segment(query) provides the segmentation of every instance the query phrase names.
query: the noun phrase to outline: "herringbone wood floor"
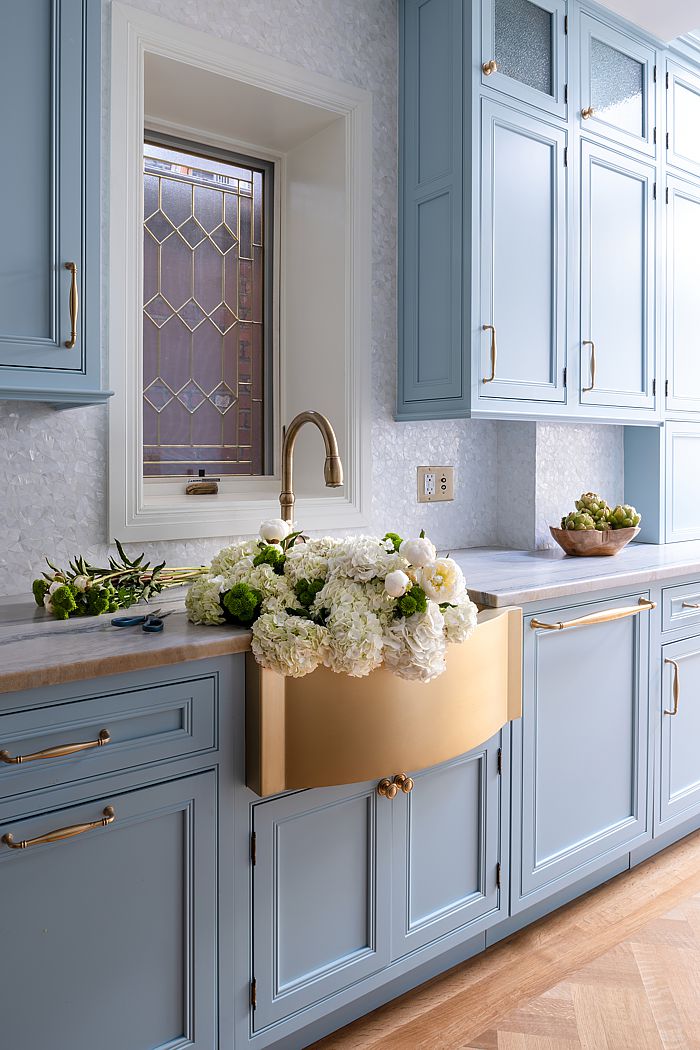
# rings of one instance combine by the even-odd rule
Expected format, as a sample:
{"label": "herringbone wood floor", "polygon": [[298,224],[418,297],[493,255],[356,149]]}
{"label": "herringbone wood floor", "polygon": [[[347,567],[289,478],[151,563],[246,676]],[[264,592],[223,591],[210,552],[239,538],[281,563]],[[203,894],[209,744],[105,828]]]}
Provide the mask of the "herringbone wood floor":
{"label": "herringbone wood floor", "polygon": [[700,832],[695,833],[652,859],[483,953],[316,1044],[316,1050],[700,1050]]}

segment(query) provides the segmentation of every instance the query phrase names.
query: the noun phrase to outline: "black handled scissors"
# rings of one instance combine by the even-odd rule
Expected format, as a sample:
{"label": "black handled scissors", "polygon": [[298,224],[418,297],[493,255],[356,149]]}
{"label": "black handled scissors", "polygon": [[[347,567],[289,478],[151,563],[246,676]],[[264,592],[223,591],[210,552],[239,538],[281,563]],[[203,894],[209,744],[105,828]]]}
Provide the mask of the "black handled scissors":
{"label": "black handled scissors", "polygon": [[124,628],[141,625],[143,631],[149,633],[159,633],[163,631],[164,627],[164,619],[169,615],[172,610],[162,613],[160,609],[145,615],[137,615],[117,617],[111,620],[111,625],[120,628]]}

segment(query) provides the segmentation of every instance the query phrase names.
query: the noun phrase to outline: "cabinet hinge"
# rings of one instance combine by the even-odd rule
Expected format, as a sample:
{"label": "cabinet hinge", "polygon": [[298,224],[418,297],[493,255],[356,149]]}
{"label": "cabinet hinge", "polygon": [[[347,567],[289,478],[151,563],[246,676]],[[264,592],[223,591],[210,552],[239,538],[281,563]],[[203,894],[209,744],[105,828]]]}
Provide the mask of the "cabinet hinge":
{"label": "cabinet hinge", "polygon": [[499,746],[497,754],[497,771],[499,776],[502,775],[503,768],[502,757],[502,750]]}
{"label": "cabinet hinge", "polygon": [[666,147],[667,151],[669,149],[670,141],[670,133],[667,131],[665,136],[666,140]]}
{"label": "cabinet hinge", "polygon": [[653,144],[657,144],[657,130],[656,126],[654,126],[653,131]]}
{"label": "cabinet hinge", "polygon": [[563,372],[563,387],[566,388],[567,386],[567,367],[564,367]]}
{"label": "cabinet hinge", "polygon": [[669,204],[669,188],[667,185],[665,192],[665,198],[666,204]]}
{"label": "cabinet hinge", "polygon": [[568,102],[568,84],[565,84],[564,89],[564,103],[567,104]]}
{"label": "cabinet hinge", "polygon": [[256,865],[257,857],[256,832],[252,832],[250,840],[250,857],[252,865],[254,866]]}
{"label": "cabinet hinge", "polygon": [[255,978],[252,978],[250,985],[250,1006],[254,1011],[257,1007],[257,983]]}
{"label": "cabinet hinge", "polygon": [[656,83],[657,81],[657,68],[656,63],[653,68],[653,82]]}
{"label": "cabinet hinge", "polygon": [[652,396],[656,397],[656,386],[657,388],[656,378],[654,378],[652,382]]}
{"label": "cabinet hinge", "polygon": [[568,33],[568,15],[564,15],[564,34],[567,35]]}
{"label": "cabinet hinge", "polygon": [[655,181],[653,184],[653,199],[656,200],[657,198],[657,184]]}
{"label": "cabinet hinge", "polygon": [[568,148],[566,145],[564,148],[563,159],[564,167],[568,167]]}
{"label": "cabinet hinge", "polygon": [[669,89],[669,73],[670,72],[666,71],[665,81],[665,85],[667,90]]}
{"label": "cabinet hinge", "polygon": [[668,398],[669,394],[669,381],[667,378],[665,381],[665,397]]}
{"label": "cabinet hinge", "polygon": [[499,861],[496,866],[496,887],[499,888],[501,887],[501,865]]}

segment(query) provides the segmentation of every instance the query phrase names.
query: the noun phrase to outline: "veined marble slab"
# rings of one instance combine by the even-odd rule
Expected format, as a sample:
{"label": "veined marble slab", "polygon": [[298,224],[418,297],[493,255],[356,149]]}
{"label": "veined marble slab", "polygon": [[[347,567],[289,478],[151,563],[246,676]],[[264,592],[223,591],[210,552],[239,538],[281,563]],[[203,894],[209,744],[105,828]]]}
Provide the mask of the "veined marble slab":
{"label": "veined marble slab", "polygon": [[680,576],[700,575],[700,541],[660,545],[633,543],[614,557],[568,557],[561,550],[519,551],[490,548],[479,548],[451,551],[452,555],[463,569],[470,595],[477,604],[492,606],[522,605],[532,602],[619,587],[637,586]]}

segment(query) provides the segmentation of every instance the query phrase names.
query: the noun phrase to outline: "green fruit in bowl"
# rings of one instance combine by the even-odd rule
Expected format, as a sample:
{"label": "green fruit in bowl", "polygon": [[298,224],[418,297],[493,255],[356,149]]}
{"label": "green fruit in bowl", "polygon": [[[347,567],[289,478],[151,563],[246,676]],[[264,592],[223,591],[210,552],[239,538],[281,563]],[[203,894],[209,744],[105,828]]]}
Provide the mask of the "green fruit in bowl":
{"label": "green fruit in bowl", "polygon": [[639,525],[641,520],[641,516],[632,505],[617,505],[611,513],[610,527],[614,529],[633,528]]}
{"label": "green fruit in bowl", "polygon": [[596,529],[596,522],[590,514],[580,511],[576,511],[564,516],[561,525],[562,529],[570,531],[588,531]]}

